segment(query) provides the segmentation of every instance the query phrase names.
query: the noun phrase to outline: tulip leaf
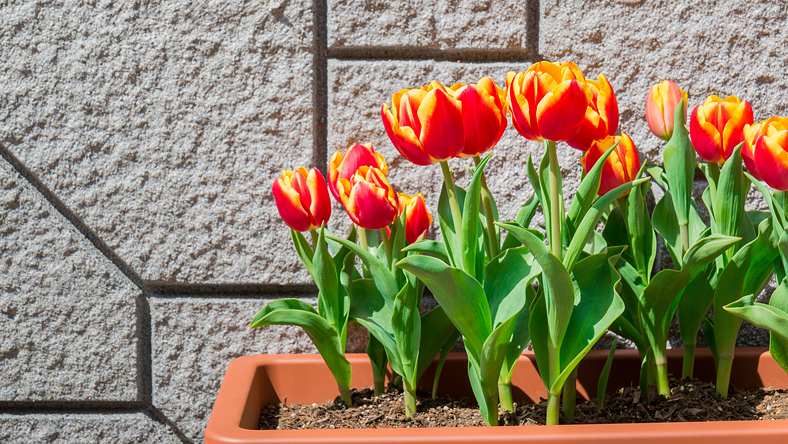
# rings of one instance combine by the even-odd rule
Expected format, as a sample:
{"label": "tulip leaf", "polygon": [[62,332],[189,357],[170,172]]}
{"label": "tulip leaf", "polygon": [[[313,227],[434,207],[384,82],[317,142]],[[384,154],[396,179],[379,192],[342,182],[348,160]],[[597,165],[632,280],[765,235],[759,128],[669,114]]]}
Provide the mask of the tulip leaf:
{"label": "tulip leaf", "polygon": [[695,346],[697,342],[697,336],[707,312],[712,304],[714,296],[714,290],[717,284],[717,266],[713,263],[709,265],[699,274],[682,290],[677,309],[680,334],[684,344]]}
{"label": "tulip leaf", "polygon": [[[545,203],[546,197],[543,193],[541,185],[541,179],[534,166],[531,155],[529,153],[526,169],[529,181],[529,182],[534,190],[534,194],[533,194],[541,205],[543,214],[545,221],[550,220],[549,215],[549,202]],[[542,161],[546,162],[547,151]]]}
{"label": "tulip leaf", "polygon": [[652,178],[657,185],[665,192],[669,191],[667,180],[667,175],[665,174],[663,169],[657,166],[646,167],[646,170]]}
{"label": "tulip leaf", "polygon": [[[532,194],[523,206],[519,210],[515,218],[514,223],[524,228],[529,228],[531,221],[535,215],[540,200],[536,199],[536,194]],[[501,250],[503,251],[511,248],[515,248],[522,245],[512,233],[508,233],[504,240]]]}
{"label": "tulip leaf", "polygon": [[663,152],[663,156],[667,179],[674,206],[676,217],[679,225],[687,225],[689,221],[690,206],[692,201],[691,194],[695,168],[695,152],[689,139],[689,135],[685,126],[685,105],[682,100],[676,107],[674,114],[674,132]]}
{"label": "tulip leaf", "polygon": [[519,314],[523,310],[526,300],[524,292],[518,295],[520,305],[514,314],[496,327],[486,339],[481,350],[479,359],[480,373],[483,389],[488,395],[497,394],[498,390],[497,386],[498,378],[507,355],[509,345]]}
{"label": "tulip leaf", "polygon": [[478,281],[460,269],[451,267],[436,258],[425,256],[410,256],[398,262],[397,266],[416,275],[426,285],[452,322],[465,338],[476,350],[480,350],[485,340],[492,330],[491,315],[484,291]]}
{"label": "tulip leaf", "polygon": [[566,220],[569,231],[568,236],[573,236],[578,229],[578,225],[595,201],[600,187],[603,167],[607,159],[614,149],[620,144],[620,139],[610,147],[598,160],[581,182],[574,196],[568,212]]}
{"label": "tulip leaf", "polygon": [[778,239],[783,235],[786,217],[783,209],[776,198],[771,194],[769,192],[763,184],[748,173],[745,173],[747,176],[761,193],[764,199],[767,203],[771,213],[772,217],[776,219],[775,223],[773,223],[773,228]]}
{"label": "tulip leaf", "polygon": [[382,296],[371,279],[367,278],[353,281],[348,288],[351,298],[351,305],[350,316],[378,340],[385,349],[392,369],[399,374],[404,374],[399,357],[399,352],[391,325],[391,321],[393,314],[393,303]]}
{"label": "tulip leaf", "polygon": [[[491,423],[490,418],[491,411],[486,402],[482,402],[489,396],[484,390],[476,367],[471,359],[471,355],[469,354],[468,372],[469,378],[474,395],[479,402],[479,408],[483,419],[489,424]],[[495,413],[497,416],[497,408]]]}
{"label": "tulip leaf", "polygon": [[323,300],[319,307],[320,315],[326,319],[339,333],[346,331],[347,317],[346,315],[349,308],[349,298],[344,288],[340,285],[337,270],[332,257],[330,256],[327,245],[325,241],[325,229],[321,228],[313,259],[315,273],[318,278],[315,282],[318,286],[319,292],[318,298]]}
{"label": "tulip leaf", "polygon": [[481,278],[481,276],[476,275],[477,254],[479,251],[479,236],[480,220],[479,216],[481,185],[481,179],[483,175],[484,168],[491,158],[491,154],[488,154],[479,164],[476,169],[470,183],[463,206],[461,242],[462,252],[462,262],[465,271],[473,276]]}
{"label": "tulip leaf", "polygon": [[603,409],[607,385],[615,353],[618,338],[614,337],[609,353],[600,375],[597,387],[597,410],[600,411]]}
{"label": "tulip leaf", "polygon": [[344,355],[339,333],[309,305],[296,299],[283,299],[268,303],[253,319],[250,328],[255,328],[270,325],[295,325],[301,327],[312,341],[337,381],[342,387],[349,387],[351,376],[351,367]]}
{"label": "tulip leaf", "polygon": [[711,318],[705,317],[703,321],[703,325],[702,328],[704,336],[709,346],[713,359],[715,363],[715,367],[718,368],[719,364],[719,358],[716,346],[716,343],[714,331],[714,323]]}
{"label": "tulip leaf", "polygon": [[313,261],[314,251],[303,235],[303,234],[290,228],[292,241],[296,252],[315,282],[317,282],[318,278],[315,272]]}
{"label": "tulip leaf", "polygon": [[447,263],[450,263],[449,256],[445,244],[440,242],[429,240],[422,240],[403,248],[402,252],[415,252],[428,254],[442,260]]}
{"label": "tulip leaf", "polygon": [[755,295],[749,295],[724,306],[724,310],[761,328],[767,329],[781,341],[788,342],[788,313],[774,306],[755,302]]}
{"label": "tulip leaf", "polygon": [[356,244],[348,240],[336,237],[331,237],[331,239],[345,246],[355,253],[368,269],[375,284],[381,295],[388,300],[390,305],[400,289],[394,276],[385,264],[372,254]]}
{"label": "tulip leaf", "polygon": [[[439,305],[421,317],[421,334],[418,359],[418,369],[417,380],[422,376],[434,359],[441,351],[446,343],[456,330],[451,321]],[[456,336],[453,342],[456,342]]]}
{"label": "tulip leaf", "polygon": [[419,346],[421,339],[421,317],[419,311],[420,298],[414,286],[405,284],[399,293],[395,298],[393,306],[393,314],[391,318],[391,324],[401,363],[403,379],[413,387],[417,382]]}
{"label": "tulip leaf", "polygon": [[[717,234],[739,237],[747,191],[744,186],[745,182],[749,188],[749,183],[742,173],[742,158],[741,153],[742,141],[734,150],[731,156],[725,163],[722,169],[717,187],[716,197],[714,203],[714,214]],[[729,258],[733,256],[733,251],[728,251]]]}
{"label": "tulip leaf", "polygon": [[[653,227],[664,241],[670,255],[677,269],[682,267],[682,249],[680,237],[680,230],[671,194],[666,192],[662,199],[656,204],[652,214],[652,223]],[[688,224],[690,245],[698,241],[701,237],[706,229],[705,225],[698,213],[694,201],[690,205],[689,223]]]}
{"label": "tulip leaf", "polygon": [[366,348],[366,353],[370,361],[373,373],[373,378],[383,380],[385,376],[388,364],[387,352],[385,346],[377,339],[376,335],[369,334],[368,344]]}
{"label": "tulip leaf", "polygon": [[[788,342],[775,333],[770,332],[770,353],[773,358],[784,370],[788,372]],[[770,298],[769,305],[784,312],[788,312],[788,281],[784,278],[778,281],[780,284]]]}

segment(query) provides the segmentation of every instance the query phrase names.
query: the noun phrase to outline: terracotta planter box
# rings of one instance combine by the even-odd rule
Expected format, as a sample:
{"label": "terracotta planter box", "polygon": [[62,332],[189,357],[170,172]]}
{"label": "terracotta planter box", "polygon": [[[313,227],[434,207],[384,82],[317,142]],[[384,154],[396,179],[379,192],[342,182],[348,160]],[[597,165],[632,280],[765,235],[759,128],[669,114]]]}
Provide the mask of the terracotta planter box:
{"label": "terracotta planter box", "polygon": [[[788,420],[635,424],[536,426],[524,427],[429,428],[413,429],[256,430],[262,406],[279,402],[308,404],[321,403],[338,395],[335,382],[319,355],[257,355],[238,358],[229,364],[205,432],[205,444],[233,443],[238,444],[265,443],[469,443],[473,442],[630,443],[684,442],[717,444],[750,442],[765,443],[788,443]],[[731,380],[732,384],[747,388],[769,387],[788,388],[788,375],[773,361],[766,348],[741,348],[736,351]],[[546,391],[538,375],[533,354],[529,352],[521,356],[513,378],[513,396],[515,401],[533,402],[546,397]],[[467,357],[463,354],[453,354],[447,359],[440,385],[441,395],[473,397],[467,375]],[[640,367],[636,350],[620,350],[616,352],[608,386],[610,391],[622,386],[636,385]],[[578,396],[587,399],[596,396],[597,379],[606,359],[607,351],[593,351],[581,362],[578,383]],[[366,354],[352,354],[347,356],[353,368],[352,388],[372,386],[372,376]],[[713,359],[708,349],[698,349],[695,367],[696,377],[712,382],[715,378]],[[682,349],[668,350],[669,370],[674,376],[681,373]],[[431,387],[433,370],[429,369],[423,380],[424,388]]]}

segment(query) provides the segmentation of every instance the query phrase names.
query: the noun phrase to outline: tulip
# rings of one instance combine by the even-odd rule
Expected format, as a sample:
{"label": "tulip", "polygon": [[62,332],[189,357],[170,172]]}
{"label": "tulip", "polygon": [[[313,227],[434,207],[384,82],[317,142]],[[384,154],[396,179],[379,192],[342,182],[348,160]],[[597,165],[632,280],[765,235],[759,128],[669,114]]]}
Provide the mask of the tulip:
{"label": "tulip", "polygon": [[774,121],[767,126],[765,133],[758,138],[754,148],[754,162],[762,178],[767,184],[776,189],[782,191],[788,191],[788,118]]}
{"label": "tulip", "polygon": [[574,63],[555,64],[548,62],[539,62],[530,67],[526,72],[508,73],[506,90],[507,108],[512,118],[513,124],[520,134],[530,140],[539,141],[565,141],[575,136],[582,124],[589,104],[592,98],[592,93],[586,84],[586,79]]}
{"label": "tulip", "polygon": [[385,159],[381,154],[376,152],[372,144],[356,144],[349,147],[343,155],[339,150],[332,155],[329,165],[329,180],[328,182],[329,188],[336,199],[341,202],[341,198],[337,188],[338,179],[348,179],[352,177],[361,166],[375,167],[387,175],[388,169]]}
{"label": "tulip", "polygon": [[788,129],[788,118],[772,117],[764,121],[745,126],[743,130],[744,141],[745,143],[742,149],[743,160],[748,170],[753,176],[759,180],[763,180],[757,168],[754,157],[754,149],[760,137],[767,134],[769,128],[773,126],[784,129]]}
{"label": "tulip", "polygon": [[397,196],[382,170],[374,167],[361,166],[350,179],[339,179],[337,186],[341,201],[352,221],[361,228],[373,230],[384,228],[394,221],[399,212]]}
{"label": "tulip", "polygon": [[447,90],[462,104],[462,113],[463,129],[465,138],[464,147],[458,157],[468,158],[482,155],[494,147],[500,139],[508,123],[506,117],[504,92],[494,82],[491,77],[484,77],[476,84],[455,84]]}
{"label": "tulip", "polygon": [[685,117],[687,109],[687,93],[679,88],[677,84],[669,80],[664,81],[655,85],[649,90],[646,101],[646,119],[651,132],[655,135],[667,141],[672,137],[674,125],[674,116],[676,107],[683,98]]}
{"label": "tulip", "polygon": [[691,115],[690,122],[690,136],[694,147],[699,156],[708,162],[721,164],[731,156],[735,147],[743,141],[743,131],[745,124],[753,124],[753,112],[749,103],[734,96],[730,96],[723,100],[716,96],[709,96],[703,104],[696,106]]}
{"label": "tulip", "polygon": [[432,216],[428,213],[424,199],[422,194],[418,193],[412,196],[402,193],[398,193],[399,214],[405,214],[405,225],[406,239],[409,245],[425,238],[433,220]]}
{"label": "tulip", "polygon": [[611,85],[603,75],[598,75],[598,81],[587,80],[587,85],[594,96],[587,108],[580,128],[576,135],[567,140],[567,144],[576,149],[586,151],[594,141],[610,136],[615,135],[618,128],[619,118],[619,112],[616,97]]}
{"label": "tulip", "polygon": [[319,228],[329,220],[331,213],[331,204],[325,180],[322,174],[316,168],[309,171],[302,167],[294,171],[282,171],[282,177],[275,180],[273,186],[273,192],[277,208],[285,224],[295,231],[303,232]]}
{"label": "tulip", "polygon": [[600,196],[621,185],[635,179],[641,167],[638,152],[630,136],[622,132],[622,136],[610,136],[594,142],[589,149],[581,159],[581,163],[586,173],[593,167],[601,156],[614,144],[619,141],[619,145],[611,152],[603,167],[600,187],[598,192]]}
{"label": "tulip", "polygon": [[391,109],[384,103],[381,108],[381,115],[388,135],[394,145],[403,157],[416,165],[429,165],[456,157],[463,149],[465,142],[463,127],[462,104],[440,83],[434,81],[420,89],[405,89],[393,95]]}

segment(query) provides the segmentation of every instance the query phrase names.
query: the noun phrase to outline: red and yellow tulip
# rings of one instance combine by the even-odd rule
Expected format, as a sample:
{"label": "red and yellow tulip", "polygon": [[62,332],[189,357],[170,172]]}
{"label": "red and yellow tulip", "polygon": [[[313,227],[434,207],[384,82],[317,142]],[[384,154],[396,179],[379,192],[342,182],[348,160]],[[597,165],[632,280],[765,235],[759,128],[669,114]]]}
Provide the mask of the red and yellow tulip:
{"label": "red and yellow tulip", "polygon": [[425,238],[432,223],[433,219],[427,210],[425,202],[422,194],[418,193],[412,196],[402,193],[398,193],[399,214],[405,213],[405,225],[406,239],[409,245]]}
{"label": "red and yellow tulip", "polygon": [[709,96],[702,105],[696,106],[691,115],[690,122],[690,136],[694,147],[699,156],[708,162],[723,163],[731,156],[735,147],[743,141],[743,130],[745,125],[753,123],[753,112],[749,103],[731,95],[724,100],[716,96]]}
{"label": "red and yellow tulip", "polygon": [[745,165],[750,173],[759,180],[763,180],[754,161],[754,150],[758,140],[762,136],[767,134],[767,130],[772,124],[776,124],[788,127],[788,118],[782,119],[778,117],[771,117],[769,119],[749,125],[745,125],[743,129],[744,146],[742,148],[742,155]]}
{"label": "red and yellow tulip", "polygon": [[592,94],[581,71],[572,63],[563,63],[537,62],[525,72],[508,72],[506,90],[507,108],[512,118],[513,124],[520,134],[530,140],[539,141],[549,140],[554,141],[565,141],[575,136],[582,124],[589,104],[592,98]]}
{"label": "red and yellow tulip", "polygon": [[391,109],[384,103],[381,108],[381,115],[388,135],[394,145],[403,157],[416,165],[428,165],[453,158],[459,155],[465,144],[465,136],[463,130],[462,104],[440,83],[434,81],[419,89],[405,89],[393,95]]}
{"label": "red and yellow tulip", "polygon": [[667,141],[671,138],[673,134],[675,109],[683,98],[684,102],[684,111],[685,117],[687,110],[687,93],[679,88],[677,84],[669,80],[663,82],[656,84],[649,90],[646,101],[646,118],[649,128],[653,134]]}
{"label": "red and yellow tulip", "polygon": [[369,144],[356,144],[349,147],[344,154],[339,151],[335,152],[332,156],[329,165],[329,188],[336,199],[341,202],[341,198],[337,188],[337,184],[340,179],[350,179],[361,166],[375,167],[383,172],[383,174],[387,174],[388,168],[385,159],[380,153],[376,152],[371,143]]}
{"label": "red and yellow tulip", "polygon": [[384,228],[394,221],[399,212],[397,195],[382,170],[374,167],[362,166],[348,179],[340,178],[337,183],[337,190],[340,196],[340,201],[345,208],[350,219],[357,225],[362,228],[373,230]]}
{"label": "red and yellow tulip", "polygon": [[586,173],[591,169],[605,152],[614,144],[620,140],[619,144],[608,157],[603,167],[600,187],[597,195],[601,196],[613,189],[623,184],[634,180],[641,168],[641,164],[638,152],[632,140],[627,134],[622,132],[622,136],[609,136],[603,139],[595,141],[581,159],[581,163]]}
{"label": "red and yellow tulip", "polygon": [[482,155],[494,147],[500,139],[508,123],[506,116],[504,92],[495,83],[491,77],[484,77],[476,84],[456,84],[447,89],[462,105],[462,117],[465,140],[464,147],[458,156],[464,158]]}
{"label": "red and yellow tulip", "polygon": [[754,148],[754,162],[761,177],[766,183],[777,190],[788,191],[788,118],[778,119],[776,118],[767,120],[766,130],[761,132],[761,136],[757,138]]}
{"label": "red and yellow tulip", "polygon": [[603,75],[598,75],[598,81],[589,80],[585,81],[593,96],[587,108],[580,128],[576,135],[567,140],[567,144],[576,149],[584,151],[588,150],[594,141],[610,136],[615,135],[618,128],[619,118],[619,112],[616,97],[611,85]]}
{"label": "red and yellow tulip", "polygon": [[325,180],[322,174],[316,168],[309,171],[302,167],[294,171],[287,170],[282,172],[282,177],[275,180],[273,186],[273,193],[278,211],[284,222],[292,229],[301,232],[312,230],[320,227],[329,220],[331,213],[331,204]]}

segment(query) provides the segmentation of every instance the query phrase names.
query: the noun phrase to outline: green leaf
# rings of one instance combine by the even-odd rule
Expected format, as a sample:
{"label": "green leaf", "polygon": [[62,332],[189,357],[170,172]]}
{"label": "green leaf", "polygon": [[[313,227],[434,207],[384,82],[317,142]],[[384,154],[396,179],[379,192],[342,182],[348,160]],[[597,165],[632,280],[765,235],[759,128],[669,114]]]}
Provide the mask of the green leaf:
{"label": "green leaf", "polygon": [[378,341],[375,335],[370,335],[366,352],[367,356],[369,357],[374,377],[382,380],[385,376],[388,362],[386,350],[382,343]]}
{"label": "green leaf", "polygon": [[683,343],[695,346],[697,343],[697,336],[707,312],[711,306],[714,296],[714,289],[716,285],[717,269],[716,264],[711,264],[706,267],[703,272],[699,274],[682,290],[677,308],[678,314],[678,321],[680,333]]}
{"label": "green leaf", "polygon": [[630,255],[633,264],[640,274],[645,278],[647,283],[650,280],[657,249],[656,239],[649,215],[648,210],[642,188],[636,186],[626,198],[626,202],[625,206],[626,210],[625,219],[629,241]]}
{"label": "green leaf", "polygon": [[491,154],[488,154],[478,165],[472,178],[467,192],[463,207],[462,224],[462,261],[465,271],[472,275],[476,273],[477,254],[479,250],[479,246],[478,242],[480,231],[479,208],[480,204],[481,182],[483,175],[484,168],[491,158]]}
{"label": "green leaf", "polygon": [[390,301],[394,299],[399,292],[399,287],[394,276],[385,264],[372,254],[354,243],[344,239],[335,237],[329,238],[345,246],[358,256],[370,272],[376,286],[382,295]]}
{"label": "green leaf", "polygon": [[313,257],[314,253],[312,248],[303,235],[303,234],[297,231],[290,229],[292,242],[297,253],[302,262],[312,277],[316,283],[319,279],[315,273],[313,262]]}
{"label": "green leaf", "polygon": [[640,372],[639,385],[641,393],[644,398],[644,402],[647,406],[650,402],[649,391],[648,386],[649,372],[653,365],[654,360],[654,356],[650,348],[648,348],[646,353],[641,356],[641,367]]}
{"label": "green leaf", "polygon": [[394,312],[391,319],[391,324],[398,350],[403,371],[402,376],[409,386],[415,386],[417,382],[419,346],[421,339],[421,317],[419,311],[420,298],[417,293],[416,288],[410,285],[405,285],[394,300]]}
{"label": "green leaf", "polygon": [[724,310],[742,319],[744,319],[758,327],[766,329],[775,334],[783,341],[788,341],[788,313],[773,306],[755,302],[755,295],[750,295],[744,297],[725,306]]}
{"label": "green leaf", "polygon": [[[437,307],[426,313],[421,319],[421,335],[419,347],[418,362],[417,366],[418,370],[417,381],[423,374],[443,348],[456,329],[441,307]],[[455,337],[453,343],[458,339]]]}
{"label": "green leaf", "polygon": [[[490,417],[491,413],[489,408],[484,400],[488,396],[482,387],[481,380],[476,368],[471,360],[469,358],[468,369],[468,373],[473,393],[478,402],[481,415],[487,424],[490,424]],[[495,413],[497,416],[497,411]]]}
{"label": "green leaf", "polygon": [[669,191],[669,187],[667,181],[667,176],[664,172],[663,169],[657,166],[653,166],[649,167],[646,167],[646,171],[663,191],[667,193]]}
{"label": "green leaf", "polygon": [[[775,333],[770,332],[770,353],[772,357],[784,370],[788,372],[788,342]],[[778,282],[781,283],[770,298],[769,305],[784,312],[788,312],[788,282],[784,278]]]}
{"label": "green leaf", "polygon": [[[539,202],[534,193],[520,209],[517,214],[514,221],[516,224],[524,228],[528,228],[536,212]],[[515,248],[523,245],[510,233],[508,233],[504,240],[501,250],[503,251],[510,248]]]}
{"label": "green leaf", "polygon": [[569,208],[566,220],[570,237],[574,235],[580,222],[591,207],[597,197],[601,181],[603,167],[610,154],[619,144],[620,140],[610,147],[598,160],[581,182]]}
{"label": "green leaf", "polygon": [[[534,166],[531,155],[529,153],[526,169],[529,181],[534,190],[533,196],[535,196],[539,204],[541,204],[543,208],[543,213],[545,220],[549,220],[549,201],[546,205],[544,202],[545,198],[541,185],[541,179]],[[546,161],[547,152],[545,151],[543,162]]]}
{"label": "green leaf", "polygon": [[712,353],[713,359],[715,363],[715,368],[719,368],[719,356],[717,350],[715,337],[714,332],[714,323],[712,319],[706,317],[703,321],[703,332]]}
{"label": "green leaf", "polygon": [[431,255],[447,263],[450,263],[448,252],[446,248],[446,245],[440,242],[429,240],[422,240],[410,245],[409,245],[402,250],[404,252],[416,252]]}
{"label": "green leaf", "polygon": [[483,343],[492,330],[491,315],[484,291],[478,281],[460,269],[451,267],[438,259],[427,256],[410,256],[398,262],[397,266],[416,275],[426,285],[452,322],[470,344],[477,350],[481,350]]}
{"label": "green leaf", "polygon": [[685,127],[685,114],[683,102],[676,107],[674,115],[674,132],[663,152],[663,156],[667,179],[675,210],[676,215],[679,225],[686,225],[689,221],[690,206],[692,199],[691,195],[695,166],[695,152],[689,139],[689,135]]}
{"label": "green leaf", "polygon": [[597,390],[597,408],[600,412],[603,409],[607,385],[615,353],[617,341],[617,337],[614,337],[609,354],[606,361],[599,378]]}
{"label": "green leaf", "polygon": [[337,381],[342,387],[349,387],[351,376],[351,366],[344,356],[339,333],[309,305],[295,299],[284,299],[268,303],[254,318],[249,328],[255,328],[270,325],[293,325],[301,327],[312,341]]}
{"label": "green leaf", "polygon": [[508,351],[509,342],[512,336],[519,313],[525,304],[525,296],[524,293],[519,296],[521,304],[516,313],[495,328],[485,341],[481,350],[479,364],[482,387],[486,394],[495,396],[497,398],[498,390],[497,386],[498,378]]}
{"label": "green leaf", "polygon": [[[746,195],[743,184],[741,149],[743,141],[734,150],[731,156],[725,163],[721,172],[716,194],[716,199],[714,203],[714,211],[717,233],[735,237],[739,236],[744,212],[744,206]],[[731,257],[733,252],[728,253]]]}
{"label": "green leaf", "polygon": [[325,241],[325,229],[321,228],[318,240],[318,244],[315,250],[313,260],[316,275],[318,278],[315,282],[319,290],[318,298],[322,299],[321,307],[326,311],[320,314],[339,332],[342,332],[346,326],[347,317],[343,315],[347,312],[346,302],[349,302],[346,297],[345,289],[340,286],[337,270],[332,257],[329,254],[327,245]]}

